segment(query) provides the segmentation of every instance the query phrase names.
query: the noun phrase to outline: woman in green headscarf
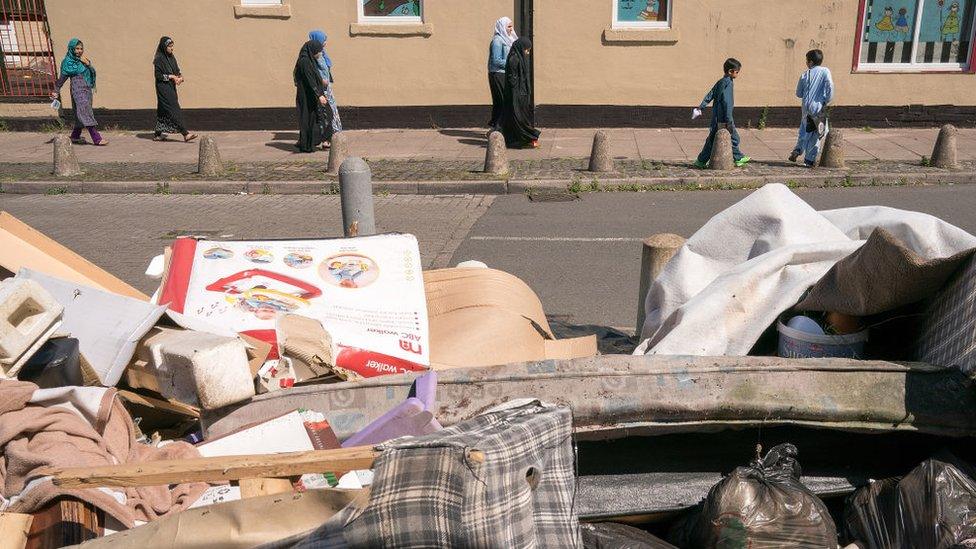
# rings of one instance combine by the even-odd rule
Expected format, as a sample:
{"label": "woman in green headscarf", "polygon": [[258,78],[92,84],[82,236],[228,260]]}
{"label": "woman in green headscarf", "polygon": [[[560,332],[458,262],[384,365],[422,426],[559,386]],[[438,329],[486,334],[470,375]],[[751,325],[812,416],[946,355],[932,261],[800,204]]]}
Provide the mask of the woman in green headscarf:
{"label": "woman in green headscarf", "polygon": [[52,98],[57,98],[64,83],[70,78],[72,105],[75,121],[74,128],[71,134],[72,141],[76,143],[84,143],[81,134],[83,129],[87,129],[95,145],[106,145],[107,141],[97,131],[97,123],[94,117],[92,106],[93,92],[96,86],[96,71],[90,59],[84,55],[84,45],[78,38],[72,38],[68,44],[68,50],[61,64],[60,70],[61,74],[56,83]]}

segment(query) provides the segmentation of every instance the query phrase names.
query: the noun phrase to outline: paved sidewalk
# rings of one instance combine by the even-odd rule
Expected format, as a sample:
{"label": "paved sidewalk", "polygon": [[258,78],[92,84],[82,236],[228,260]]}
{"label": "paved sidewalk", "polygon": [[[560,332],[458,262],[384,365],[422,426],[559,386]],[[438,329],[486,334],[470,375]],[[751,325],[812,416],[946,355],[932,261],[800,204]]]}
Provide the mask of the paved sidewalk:
{"label": "paved sidewalk", "polygon": [[[355,130],[346,132],[350,142],[350,154],[370,159],[475,161],[484,159],[485,135],[482,129],[442,129],[438,130]],[[689,162],[697,155],[707,134],[707,129],[608,129],[613,155],[619,160]],[[177,141],[158,143],[152,141],[149,133],[106,131],[105,135],[111,142],[108,147],[77,146],[76,153],[81,163],[195,163],[197,158],[197,145]],[[937,129],[863,129],[844,129],[848,145],[847,156],[848,160],[917,161],[931,153],[938,133]],[[238,132],[214,132],[223,160],[237,163],[292,162],[324,162],[328,153],[299,154],[294,149],[297,131],[244,131]],[[539,150],[510,150],[510,158],[517,160],[544,160],[588,157],[595,129],[552,129],[543,131]],[[0,163],[50,163],[52,133],[0,132]],[[784,161],[795,143],[796,134],[794,129],[770,128],[764,130],[740,129],[743,151],[758,162]],[[976,129],[959,129],[959,160],[976,160]]]}

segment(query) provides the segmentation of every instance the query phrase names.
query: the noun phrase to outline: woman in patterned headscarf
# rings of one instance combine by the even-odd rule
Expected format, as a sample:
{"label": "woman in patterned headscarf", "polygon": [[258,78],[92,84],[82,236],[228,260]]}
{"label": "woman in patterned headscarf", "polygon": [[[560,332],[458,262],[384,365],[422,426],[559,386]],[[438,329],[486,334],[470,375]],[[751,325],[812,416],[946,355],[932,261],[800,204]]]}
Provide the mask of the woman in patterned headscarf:
{"label": "woman in patterned headscarf", "polygon": [[77,38],[73,38],[69,41],[66,55],[62,61],[60,68],[61,75],[55,83],[55,90],[51,95],[53,100],[57,98],[64,83],[70,79],[70,85],[73,112],[75,120],[73,131],[70,136],[74,143],[85,143],[81,136],[83,129],[87,129],[95,146],[107,145],[108,141],[103,138],[97,130],[97,122],[94,117],[92,105],[93,97],[93,92],[96,86],[96,72],[92,61],[84,55],[84,44]]}
{"label": "woman in patterned headscarf", "polygon": [[160,39],[153,62],[155,78],[155,86],[157,98],[157,119],[154,136],[154,140],[161,141],[166,140],[165,133],[177,133],[183,136],[185,142],[193,141],[197,136],[187,131],[177,92],[177,86],[181,85],[184,81],[179,65],[173,53],[174,43],[171,38],[165,36]]}

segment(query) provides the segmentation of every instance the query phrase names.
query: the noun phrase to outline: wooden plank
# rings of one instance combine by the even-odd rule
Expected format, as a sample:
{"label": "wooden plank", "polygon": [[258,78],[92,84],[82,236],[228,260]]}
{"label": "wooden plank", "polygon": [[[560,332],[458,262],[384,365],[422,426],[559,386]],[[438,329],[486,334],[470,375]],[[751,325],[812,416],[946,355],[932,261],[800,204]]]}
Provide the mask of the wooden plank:
{"label": "wooden plank", "polygon": [[270,495],[295,492],[291,481],[287,479],[273,478],[248,478],[239,480],[239,485],[242,498],[249,498]]}
{"label": "wooden plank", "polygon": [[5,513],[0,513],[0,549],[22,549],[26,546],[28,536],[33,518],[31,514]]}
{"label": "wooden plank", "polygon": [[125,390],[120,390],[117,394],[119,398],[134,404],[156,409],[172,414],[195,418],[200,418],[200,409],[177,402],[163,400]]}
{"label": "wooden plank", "polygon": [[353,470],[370,468],[378,453],[370,447],[349,448],[263,455],[227,456],[165,461],[86,468],[49,469],[44,473],[54,477],[54,485],[68,489],[95,487],[130,487],[167,485],[191,482],[219,482],[252,478],[273,478],[298,476],[303,474]]}

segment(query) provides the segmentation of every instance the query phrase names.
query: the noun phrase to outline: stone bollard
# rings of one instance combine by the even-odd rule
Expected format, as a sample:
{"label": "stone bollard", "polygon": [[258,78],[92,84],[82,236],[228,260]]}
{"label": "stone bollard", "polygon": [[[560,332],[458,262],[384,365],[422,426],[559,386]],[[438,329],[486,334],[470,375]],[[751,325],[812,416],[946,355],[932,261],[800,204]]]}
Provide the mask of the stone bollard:
{"label": "stone bollard", "polygon": [[845,168],[846,164],[844,135],[841,130],[831,129],[825,138],[820,160],[818,166],[826,168]]}
{"label": "stone bollard", "polygon": [[646,300],[653,282],[658,277],[665,266],[684,244],[686,239],[678,235],[667,233],[654,235],[644,240],[642,254],[638,301],[638,313],[635,334],[640,341],[646,314]]}
{"label": "stone bollard", "polygon": [[934,148],[931,159],[931,165],[938,168],[949,169],[955,169],[959,168],[957,153],[957,130],[952,124],[946,124],[941,129]]}
{"label": "stone bollard", "polygon": [[503,133],[496,131],[489,132],[485,161],[484,172],[496,175],[503,175],[509,173],[509,164],[507,156],[507,149]]}
{"label": "stone bollard", "polygon": [[348,145],[347,136],[342,132],[335,133],[330,141],[330,146],[328,166],[328,173],[334,175],[338,173],[348,154]]}
{"label": "stone bollard", "polygon": [[614,163],[610,149],[610,141],[606,133],[602,130],[595,133],[591,153],[589,164],[589,171],[604,173],[614,171]]}
{"label": "stone bollard", "polygon": [[708,166],[709,170],[728,171],[734,169],[735,165],[732,149],[731,134],[725,127],[717,129]]}
{"label": "stone bollard", "polygon": [[214,176],[222,174],[224,170],[217,145],[215,140],[212,136],[206,135],[201,138],[199,145],[198,173],[205,176]]}
{"label": "stone bollard", "polygon": [[54,139],[54,154],[53,158],[54,166],[54,174],[59,177],[71,177],[81,175],[82,171],[73,150],[72,142],[68,136],[64,135],[57,135]]}
{"label": "stone bollard", "polygon": [[344,161],[338,171],[339,179],[341,206],[345,237],[364,236],[372,235],[376,233],[371,177],[371,171],[368,165],[362,158],[350,157]]}

